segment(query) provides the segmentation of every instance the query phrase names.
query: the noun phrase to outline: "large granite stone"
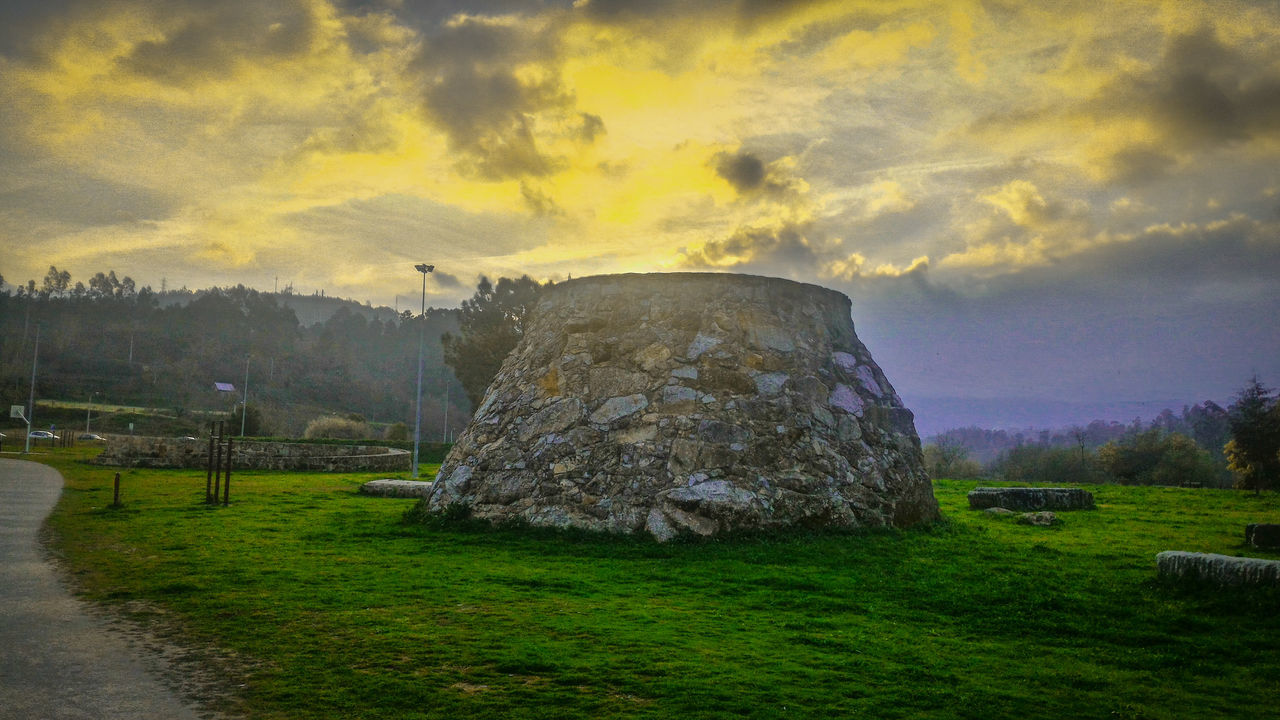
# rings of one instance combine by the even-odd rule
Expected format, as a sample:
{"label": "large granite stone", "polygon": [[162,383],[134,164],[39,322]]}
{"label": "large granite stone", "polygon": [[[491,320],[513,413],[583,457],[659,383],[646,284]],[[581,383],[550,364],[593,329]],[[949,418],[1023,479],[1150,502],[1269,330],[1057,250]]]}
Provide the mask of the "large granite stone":
{"label": "large granite stone", "polygon": [[1091,509],[1096,506],[1091,492],[1077,488],[1008,488],[978,487],[968,493],[968,498],[971,509],[986,509],[996,507],[1026,511]]}
{"label": "large granite stone", "polygon": [[1159,575],[1166,578],[1225,586],[1269,586],[1280,585],[1280,561],[1274,560],[1228,556],[1219,554],[1178,551],[1165,551],[1157,554],[1157,567]]}
{"label": "large granite stone", "polygon": [[437,512],[453,504],[467,504],[475,517],[619,532],[648,532],[663,540],[682,533],[715,535],[736,529],[828,525],[861,527],[906,526],[939,518],[911,414],[855,334],[847,297],[828,289],[782,280],[739,275],[679,273],[582,278],[548,288],[527,320],[525,336],[497,374],[473,420],[442,465],[428,502]]}
{"label": "large granite stone", "polygon": [[1272,524],[1256,523],[1246,525],[1246,543],[1260,549],[1280,549],[1280,524]]}

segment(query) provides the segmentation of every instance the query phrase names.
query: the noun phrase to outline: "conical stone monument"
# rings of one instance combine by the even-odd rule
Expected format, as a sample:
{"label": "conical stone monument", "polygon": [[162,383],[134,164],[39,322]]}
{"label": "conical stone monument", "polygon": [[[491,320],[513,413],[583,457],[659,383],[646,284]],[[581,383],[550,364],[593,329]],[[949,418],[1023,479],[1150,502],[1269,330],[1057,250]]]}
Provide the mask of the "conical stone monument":
{"label": "conical stone monument", "polygon": [[663,541],[683,532],[708,536],[738,529],[801,526],[904,527],[940,517],[911,415],[853,330],[850,299],[832,290],[780,279],[713,273],[604,275],[575,279],[547,288],[526,322],[525,335],[495,377],[474,417],[444,462],[427,500],[433,511],[463,503],[475,517],[497,520],[521,518],[533,524],[623,532],[647,531]]}

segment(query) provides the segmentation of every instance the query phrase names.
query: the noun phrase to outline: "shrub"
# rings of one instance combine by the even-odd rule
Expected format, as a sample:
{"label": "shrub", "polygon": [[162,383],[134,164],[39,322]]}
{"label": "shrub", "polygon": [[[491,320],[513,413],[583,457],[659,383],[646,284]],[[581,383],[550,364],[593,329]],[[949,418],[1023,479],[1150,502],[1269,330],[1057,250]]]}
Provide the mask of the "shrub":
{"label": "shrub", "polygon": [[1170,433],[1154,428],[1106,444],[1097,451],[1098,461],[1102,468],[1124,483],[1150,485],[1184,485],[1188,484],[1215,485],[1217,472],[1208,452],[1199,447],[1192,439],[1179,433]]}
{"label": "shrub", "polygon": [[337,416],[320,416],[309,422],[304,432],[304,439],[323,439],[328,438],[355,439],[368,438],[371,433],[369,426],[365,423]]}
{"label": "shrub", "polygon": [[384,439],[391,441],[404,442],[410,439],[408,427],[404,422],[397,422],[388,426],[384,433]]}
{"label": "shrub", "polygon": [[1004,480],[1016,482],[1099,483],[1106,479],[1104,474],[1100,471],[1091,454],[1083,454],[1077,449],[1036,445],[1021,445],[1002,453],[993,465],[993,471]]}
{"label": "shrub", "polygon": [[926,470],[932,478],[971,478],[981,476],[983,468],[980,463],[968,458],[968,450],[959,444],[944,442],[925,445],[923,449]]}

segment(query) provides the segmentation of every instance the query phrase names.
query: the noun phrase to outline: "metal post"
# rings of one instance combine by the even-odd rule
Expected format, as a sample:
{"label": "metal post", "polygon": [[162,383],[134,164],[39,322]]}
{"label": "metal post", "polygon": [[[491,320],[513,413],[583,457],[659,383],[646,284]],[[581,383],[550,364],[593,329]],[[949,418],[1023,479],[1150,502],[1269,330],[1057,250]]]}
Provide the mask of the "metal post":
{"label": "metal post", "polygon": [[244,438],[245,430],[245,422],[247,414],[247,401],[248,383],[250,356],[246,353],[246,362],[244,396],[242,404],[242,420],[240,433],[240,437]]}
{"label": "metal post", "polygon": [[423,360],[425,336],[425,283],[427,274],[434,270],[434,266],[423,263],[415,265],[415,269],[422,273],[422,295],[420,321],[420,337],[417,370],[417,381],[413,456],[412,463],[412,478],[416,480],[419,476],[419,457],[421,410],[421,395]]}
{"label": "metal post", "polygon": [[27,423],[27,435],[24,453],[30,453],[30,437],[34,407],[34,395],[38,358],[40,330],[40,326],[37,322],[32,368],[31,383],[26,421]]}
{"label": "metal post", "polygon": [[112,507],[120,507],[120,474],[118,471],[114,476],[114,490]]}

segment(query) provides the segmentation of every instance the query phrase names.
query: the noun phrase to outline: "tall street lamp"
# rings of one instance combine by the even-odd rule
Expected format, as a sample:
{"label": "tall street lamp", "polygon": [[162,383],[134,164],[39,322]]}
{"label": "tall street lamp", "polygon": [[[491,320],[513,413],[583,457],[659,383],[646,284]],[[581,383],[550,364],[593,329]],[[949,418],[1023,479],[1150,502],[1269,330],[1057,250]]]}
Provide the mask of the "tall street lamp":
{"label": "tall street lamp", "polygon": [[93,396],[100,394],[97,390],[90,393],[87,405],[86,416],[85,434],[89,433]]}
{"label": "tall street lamp", "polygon": [[245,432],[245,421],[247,414],[247,399],[249,375],[250,354],[246,354],[246,364],[244,386],[244,394],[242,404],[242,420],[240,436],[243,439]]}
{"label": "tall street lamp", "polygon": [[412,465],[412,478],[416,480],[419,476],[419,459],[422,375],[425,331],[425,284],[427,274],[434,270],[434,266],[423,263],[415,265],[415,269],[422,274],[422,295],[420,321],[420,337],[417,370],[417,382],[413,456]]}

